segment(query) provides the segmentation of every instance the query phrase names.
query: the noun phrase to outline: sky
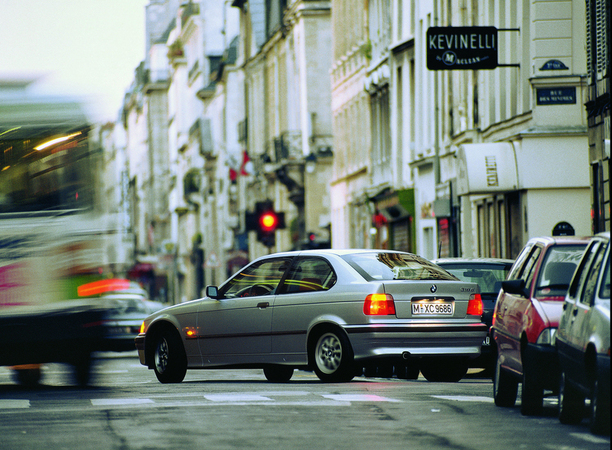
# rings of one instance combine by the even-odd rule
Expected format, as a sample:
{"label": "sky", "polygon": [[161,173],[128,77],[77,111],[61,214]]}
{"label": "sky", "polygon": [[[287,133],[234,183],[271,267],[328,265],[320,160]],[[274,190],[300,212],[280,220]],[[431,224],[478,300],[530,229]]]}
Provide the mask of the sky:
{"label": "sky", "polygon": [[0,78],[34,77],[38,79],[37,90],[84,97],[91,107],[92,119],[100,123],[117,120],[124,94],[134,78],[134,70],[145,57],[145,7],[150,0],[0,0]]}

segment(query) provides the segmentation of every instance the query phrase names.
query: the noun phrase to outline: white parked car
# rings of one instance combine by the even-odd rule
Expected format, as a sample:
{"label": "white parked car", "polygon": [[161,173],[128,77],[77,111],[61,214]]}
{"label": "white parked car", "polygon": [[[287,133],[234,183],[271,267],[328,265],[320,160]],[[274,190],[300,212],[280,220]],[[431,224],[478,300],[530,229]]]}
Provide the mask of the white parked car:
{"label": "white parked car", "polygon": [[576,270],[566,296],[556,338],[561,373],[559,393],[559,416],[562,423],[580,423],[585,415],[585,397],[591,398],[591,430],[598,434],[609,434],[610,430],[610,243],[610,233],[606,232],[594,237],[587,248]]}

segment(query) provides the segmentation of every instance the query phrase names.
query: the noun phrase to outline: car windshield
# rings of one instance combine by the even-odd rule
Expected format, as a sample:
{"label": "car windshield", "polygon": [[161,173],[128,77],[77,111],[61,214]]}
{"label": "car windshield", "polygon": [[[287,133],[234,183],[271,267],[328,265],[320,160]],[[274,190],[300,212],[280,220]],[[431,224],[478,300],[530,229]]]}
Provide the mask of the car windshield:
{"label": "car windshield", "polygon": [[543,269],[540,270],[536,287],[536,297],[540,298],[547,297],[564,297],[566,293],[573,275],[584,252],[586,245],[558,245],[550,248],[543,263]]}
{"label": "car windshield", "polygon": [[478,283],[481,293],[498,293],[501,288],[501,282],[505,280],[508,273],[511,267],[511,264],[506,265],[502,264],[486,263],[467,263],[465,264],[454,263],[450,264],[443,264],[442,267],[463,281]]}
{"label": "car windshield", "polygon": [[383,252],[379,253],[361,253],[346,255],[342,257],[359,273],[368,281],[379,280],[452,280],[457,281],[457,278],[440,267],[418,256],[407,253],[400,253]]}

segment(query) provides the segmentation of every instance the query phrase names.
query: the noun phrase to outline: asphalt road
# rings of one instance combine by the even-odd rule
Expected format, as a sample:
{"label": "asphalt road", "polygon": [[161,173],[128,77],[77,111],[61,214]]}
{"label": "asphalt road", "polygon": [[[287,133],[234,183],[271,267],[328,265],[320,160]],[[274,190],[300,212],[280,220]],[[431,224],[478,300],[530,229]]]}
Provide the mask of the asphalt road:
{"label": "asphalt road", "polygon": [[499,408],[493,404],[491,380],[471,371],[460,383],[431,383],[422,378],[413,381],[373,378],[357,378],[351,383],[323,384],[310,372],[297,372],[288,384],[267,383],[261,370],[188,371],[185,381],[174,385],[161,385],[152,372],[140,365],[134,352],[124,354],[105,354],[96,362],[94,385],[84,390],[68,385],[70,368],[60,365],[45,366],[42,384],[33,390],[13,384],[8,368],[0,367],[0,449],[292,449],[552,449],[610,449],[610,438],[590,435],[586,418],[579,426],[561,425],[556,417],[556,398],[547,398],[544,417],[523,417],[517,407]]}

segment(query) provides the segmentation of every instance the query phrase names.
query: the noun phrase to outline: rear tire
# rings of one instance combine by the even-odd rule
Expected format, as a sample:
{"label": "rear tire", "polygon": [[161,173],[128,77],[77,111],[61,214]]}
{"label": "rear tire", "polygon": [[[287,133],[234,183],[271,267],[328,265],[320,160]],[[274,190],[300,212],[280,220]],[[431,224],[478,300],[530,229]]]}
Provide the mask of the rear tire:
{"label": "rear tire", "polygon": [[493,392],[495,405],[501,407],[511,407],[515,405],[517,396],[518,384],[518,380],[513,376],[501,367],[501,362],[497,356],[493,377]]}
{"label": "rear tire", "polygon": [[42,377],[42,372],[40,367],[35,368],[21,369],[14,369],[13,373],[13,377],[15,381],[19,384],[23,386],[30,387],[34,387],[38,385]]}
{"label": "rear tire", "polygon": [[91,353],[89,352],[84,352],[73,364],[73,377],[76,384],[81,387],[85,387],[88,386],[91,380],[92,372],[92,367],[93,363]]}
{"label": "rear tire", "polygon": [[276,383],[284,383],[289,382],[294,372],[294,368],[293,367],[278,365],[265,366],[263,370],[265,376],[268,381]]}
{"label": "rear tire", "polygon": [[153,352],[154,362],[153,368],[157,378],[162,383],[179,383],[184,379],[187,368],[187,362],[184,348],[179,336],[175,331],[163,330],[154,337],[154,348]]}
{"label": "rear tire", "polygon": [[354,377],[353,358],[353,352],[347,337],[342,332],[332,328],[328,328],[318,334],[314,341],[310,354],[311,363],[316,374],[321,381],[328,382],[342,382],[349,381]]}
{"label": "rear tire", "polygon": [[559,419],[562,424],[579,424],[582,420],[584,416],[585,402],[585,396],[577,389],[569,383],[567,381],[565,371],[561,371],[558,399],[559,409]]}

